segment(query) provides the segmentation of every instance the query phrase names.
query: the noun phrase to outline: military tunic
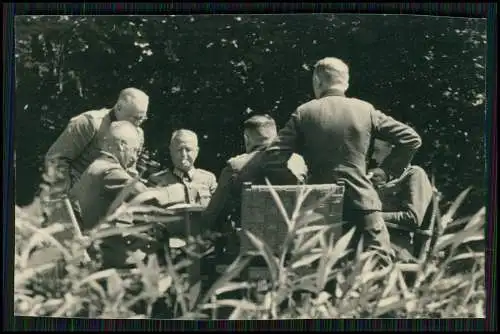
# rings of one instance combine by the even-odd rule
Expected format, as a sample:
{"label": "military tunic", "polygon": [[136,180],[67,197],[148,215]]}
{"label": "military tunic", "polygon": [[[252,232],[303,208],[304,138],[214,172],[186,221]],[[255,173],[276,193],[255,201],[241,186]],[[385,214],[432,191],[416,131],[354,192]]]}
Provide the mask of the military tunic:
{"label": "military tunic", "polygon": [[433,190],[432,185],[425,171],[419,166],[412,165],[408,167],[402,175],[397,179],[380,186],[377,190],[381,199],[383,204],[382,213],[385,221],[411,228],[416,228],[423,224],[424,217],[432,199]]}
{"label": "military tunic", "polygon": [[[115,156],[107,152],[101,151],[99,156],[84,172],[69,193],[70,197],[81,217],[83,230],[89,230],[95,227],[105,216],[110,206],[121,191],[125,187],[134,179],[123,167]],[[139,193],[131,193],[131,197]]]}
{"label": "military tunic", "polygon": [[[427,217],[432,199],[433,191],[432,185],[425,171],[420,166],[410,165],[400,177],[381,186],[377,189],[383,205],[382,210],[382,216],[384,221],[398,225],[412,230],[421,226]],[[390,235],[392,243],[401,248],[406,249],[411,253],[417,256],[414,248],[413,233],[409,233],[398,229],[389,228]]]}
{"label": "military tunic", "polygon": [[173,169],[168,169],[151,175],[148,181],[148,186],[153,187],[163,187],[178,184],[183,185],[185,201],[186,203],[199,204],[205,206],[207,206],[217,186],[217,181],[215,175],[208,171],[198,168],[194,168],[186,173],[175,168]]}
{"label": "military tunic", "polygon": [[[79,215],[82,230],[88,231],[98,226],[98,225],[106,215],[109,208],[118,195],[133,179],[130,175],[123,167],[115,156],[107,152],[101,151],[99,156],[84,172],[81,177],[71,190],[70,195],[75,211]],[[117,235],[103,239],[101,249],[104,268],[117,267],[122,267],[125,263],[127,256],[127,251],[134,251],[138,249],[143,249],[147,252],[152,252],[159,248],[151,239],[142,234],[141,235],[127,236],[125,237]],[[147,189],[143,184],[136,184],[136,186],[130,189],[130,198]]]}
{"label": "military tunic", "polygon": [[[49,149],[46,155],[46,161],[47,165],[55,165],[68,179],[66,180],[68,185],[74,185],[81,175],[93,161],[99,157],[104,138],[109,129],[111,123],[117,120],[113,109],[102,108],[104,109],[94,110],[85,112],[72,118],[65,129]],[[141,151],[144,144],[144,137],[143,130],[137,127],[141,142],[140,149]],[[133,166],[128,170],[132,175],[137,174],[136,166]]]}
{"label": "military tunic", "polygon": [[[243,182],[251,182],[257,184],[265,184],[265,178],[268,178],[272,185],[295,185],[299,183],[303,183],[306,179],[308,170],[302,156],[293,153],[287,162],[286,167],[281,165],[275,166],[268,166],[257,173],[246,174],[245,169],[252,164],[263,167],[259,163],[259,158],[261,157],[266,146],[260,147],[256,147],[250,152],[239,155],[228,160],[226,166],[220,174],[218,187],[209,205],[203,214],[203,218],[206,224],[218,230],[225,231],[229,229],[227,222],[228,219],[239,226],[241,203],[241,190]],[[218,226],[217,222],[224,226]]]}

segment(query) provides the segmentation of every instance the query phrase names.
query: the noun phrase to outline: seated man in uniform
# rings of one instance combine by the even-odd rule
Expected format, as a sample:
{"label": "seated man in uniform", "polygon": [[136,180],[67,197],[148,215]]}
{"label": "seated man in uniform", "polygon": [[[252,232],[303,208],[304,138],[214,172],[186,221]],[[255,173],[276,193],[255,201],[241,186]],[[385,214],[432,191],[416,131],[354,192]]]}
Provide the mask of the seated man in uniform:
{"label": "seated man in uniform", "polygon": [[[118,121],[112,123],[107,134],[104,138],[102,149],[99,156],[83,173],[70,192],[70,197],[73,203],[75,212],[79,217],[82,230],[87,231],[97,226],[107,215],[112,205],[125,188],[128,194],[126,200],[148,190],[144,184],[138,181],[134,183],[134,178],[128,171],[129,167],[134,165],[137,159],[139,150],[142,144],[142,138],[134,124],[126,121]],[[127,257],[126,251],[130,249],[133,238],[127,237],[125,241],[121,236],[106,238],[101,245],[104,267],[119,267],[123,265]]]}
{"label": "seated man in uniform", "polygon": [[[379,167],[370,169],[368,173],[382,201],[382,216],[385,222],[400,226],[407,231],[415,230],[421,226],[432,199],[433,189],[432,185],[426,173],[421,167],[413,165],[409,165],[400,176],[393,177],[389,176]],[[389,226],[389,230],[391,237],[391,242],[398,247],[409,250],[413,254],[413,247],[412,234],[403,230],[395,229]]]}
{"label": "seated man in uniform", "polygon": [[246,149],[246,153],[239,155],[228,160],[227,164],[221,173],[219,180],[219,184],[207,208],[203,214],[204,223],[213,229],[222,232],[230,232],[232,228],[231,225],[239,225],[239,220],[242,183],[247,182],[251,182],[257,184],[265,184],[265,178],[267,177],[272,185],[292,185],[305,182],[307,172],[307,168],[302,157],[294,153],[288,161],[287,168],[280,167],[274,168],[267,168],[250,177],[241,174],[241,170],[259,153],[266,149],[276,136],[277,132],[276,124],[273,118],[268,115],[257,115],[251,117],[244,122],[244,140]]}
{"label": "seated man in uniform", "polygon": [[168,186],[174,192],[180,192],[184,198],[184,202],[190,204],[208,205],[208,203],[217,186],[217,181],[215,175],[208,171],[195,167],[194,165],[199,152],[198,141],[197,135],[193,131],[182,129],[174,132],[171,138],[170,147],[170,155],[173,168],[162,171],[151,175],[148,181],[148,185],[152,187],[164,187]]}

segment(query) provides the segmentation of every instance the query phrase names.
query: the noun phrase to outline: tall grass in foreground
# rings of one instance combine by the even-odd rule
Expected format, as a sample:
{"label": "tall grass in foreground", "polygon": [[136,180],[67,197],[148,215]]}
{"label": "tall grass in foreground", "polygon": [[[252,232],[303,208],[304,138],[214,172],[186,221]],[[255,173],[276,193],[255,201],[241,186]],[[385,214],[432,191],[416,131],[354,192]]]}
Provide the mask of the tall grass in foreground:
{"label": "tall grass in foreground", "polygon": [[[129,270],[100,270],[96,263],[81,264],[84,250],[89,245],[76,238],[62,242],[53,235],[72,227],[65,221],[54,221],[42,228],[39,223],[40,217],[26,214],[23,209],[16,207],[15,236],[15,284],[14,299],[16,315],[39,316],[108,318],[148,318],[156,316],[180,319],[277,319],[394,317],[413,318],[484,317],[485,292],[484,281],[484,253],[470,248],[471,242],[484,241],[485,208],[470,217],[456,218],[455,213],[467,194],[469,188],[461,194],[444,215],[436,213],[437,233],[425,261],[421,263],[407,259],[398,259],[391,266],[382,267],[377,264],[375,253],[361,251],[361,242],[355,250],[346,249],[354,233],[354,228],[334,242],[328,231],[332,226],[311,225],[322,217],[313,210],[322,202],[305,208],[303,203],[308,194],[305,190],[298,193],[296,206],[293,212],[286,212],[276,191],[273,196],[288,227],[288,236],[279,255],[275,256],[264,242],[248,232],[244,232],[255,247],[255,251],[239,255],[221,276],[207,289],[200,289],[200,282],[193,282],[188,276],[191,260],[175,253],[165,257],[166,266],[161,266],[155,255],[146,258],[139,252],[130,255],[129,260],[135,267]],[[100,239],[114,234],[142,232],[153,227],[158,220],[168,225],[169,210],[160,212],[135,202],[136,206],[122,206],[117,213],[126,215],[149,212],[154,223],[126,228],[118,228],[112,224],[113,218],[100,229],[90,233],[91,244],[98,244]],[[245,279],[244,271],[254,257],[262,257],[266,262],[269,279],[268,284]],[[201,252],[200,259],[209,256],[212,248],[210,237],[186,240],[188,253]],[[165,311],[159,315],[156,310],[158,306]],[[35,254],[43,259],[34,259]]]}

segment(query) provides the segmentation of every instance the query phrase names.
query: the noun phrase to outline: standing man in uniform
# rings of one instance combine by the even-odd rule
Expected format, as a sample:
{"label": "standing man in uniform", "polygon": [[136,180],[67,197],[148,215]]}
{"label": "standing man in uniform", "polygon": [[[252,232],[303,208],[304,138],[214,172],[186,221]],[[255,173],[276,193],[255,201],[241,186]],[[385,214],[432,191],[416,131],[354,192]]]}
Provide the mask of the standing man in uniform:
{"label": "standing man in uniform", "polygon": [[[80,176],[85,170],[99,155],[104,138],[112,123],[116,121],[128,121],[134,125],[139,136],[139,152],[144,144],[144,135],[140,126],[147,118],[149,99],[147,94],[137,88],[126,88],[120,92],[117,102],[111,109],[105,108],[85,112],[72,118],[66,128],[50,148],[46,156],[46,167],[49,175],[53,167],[62,177],[61,183],[64,190],[68,191],[78,180]],[[136,162],[127,169],[132,176],[137,176]]]}
{"label": "standing man in uniform", "polygon": [[174,186],[179,192],[183,192],[185,197],[185,203],[207,205],[217,186],[217,181],[215,175],[208,171],[195,167],[195,162],[199,152],[198,139],[196,133],[190,130],[181,129],[173,132],[170,143],[170,155],[173,168],[162,171],[151,175],[148,181],[150,186],[155,187],[159,187],[171,186],[168,188],[173,190]]}
{"label": "standing man in uniform", "polygon": [[364,231],[364,247],[377,246],[392,254],[387,228],[381,215],[382,204],[376,191],[367,176],[366,168],[371,142],[376,138],[387,141],[395,146],[390,155],[384,162],[381,168],[391,175],[401,175],[404,168],[408,165],[417,149],[421,146],[421,138],[412,128],[375,109],[373,105],[360,99],[346,97],[345,93],[349,86],[349,68],[342,60],[333,57],[322,59],[315,64],[313,75],[313,89],[316,98],[298,107],[284,127],[280,130],[276,139],[266,151],[263,163],[285,163],[294,151],[303,156],[310,171],[308,184],[336,183],[340,179],[344,179],[346,186],[343,214],[345,220],[358,226],[358,231]]}

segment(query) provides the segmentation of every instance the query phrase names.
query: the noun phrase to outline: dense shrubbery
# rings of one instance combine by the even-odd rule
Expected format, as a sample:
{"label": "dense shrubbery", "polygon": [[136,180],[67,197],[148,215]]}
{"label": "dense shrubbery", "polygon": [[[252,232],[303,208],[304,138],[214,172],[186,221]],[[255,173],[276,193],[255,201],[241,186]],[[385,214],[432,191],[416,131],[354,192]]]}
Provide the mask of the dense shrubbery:
{"label": "dense shrubbery", "polygon": [[[109,318],[143,318],[212,319],[216,318],[245,319],[348,318],[374,317],[439,318],[484,317],[485,294],[484,277],[484,253],[470,247],[473,242],[484,242],[485,209],[472,216],[461,219],[455,217],[456,211],[468,191],[462,193],[443,217],[436,211],[437,233],[425,261],[419,263],[410,258],[398,259],[393,265],[384,267],[377,263],[375,253],[346,249],[354,230],[349,231],[334,244],[328,237],[328,226],[310,226],[319,215],[302,207],[301,202],[307,195],[304,191],[299,195],[295,212],[284,217],[288,227],[288,237],[280,257],[276,258],[262,241],[247,232],[256,252],[240,254],[220,277],[211,281],[211,288],[192,280],[186,272],[191,261],[175,253],[166,256],[166,265],[159,265],[159,260],[155,255],[145,259],[137,252],[129,257],[135,268],[128,270],[101,270],[92,262],[82,265],[83,251],[89,244],[75,237],[62,241],[50,236],[72,226],[66,221],[54,221],[42,228],[40,217],[16,206],[15,279],[14,303],[16,315]],[[252,259],[258,256],[262,257],[267,266],[268,284],[248,280],[243,274]],[[88,235],[93,244],[106,235],[150,229],[155,223],[143,226],[130,227],[126,230],[110,227],[94,231]],[[210,262],[211,240],[207,235],[202,259]],[[200,240],[186,240],[188,249],[200,251]],[[144,211],[144,207],[124,207],[122,213]],[[276,193],[276,204],[283,208]]]}
{"label": "dense shrubbery", "polygon": [[199,133],[201,150],[197,165],[218,174],[227,159],[242,152],[241,122],[250,112],[270,112],[281,126],[297,106],[312,97],[311,68],[315,61],[326,56],[337,56],[346,60],[352,69],[349,95],[365,99],[387,113],[415,127],[425,141],[414,162],[431,173],[433,168],[444,195],[443,205],[449,205],[456,193],[471,185],[475,186],[463,207],[468,214],[484,204],[485,195],[484,168],[485,61],[486,21],[478,19],[393,15],[317,15],[219,15],[139,17],[129,16],[76,16],[16,17],[16,103],[17,203],[25,206],[32,199],[43,155],[71,117],[87,109],[112,105],[120,89],[132,85],[145,90],[151,97],[151,117],[145,125],[146,144],[153,157],[163,162],[167,157],[166,145],[172,130],[179,127],[191,128]]}

